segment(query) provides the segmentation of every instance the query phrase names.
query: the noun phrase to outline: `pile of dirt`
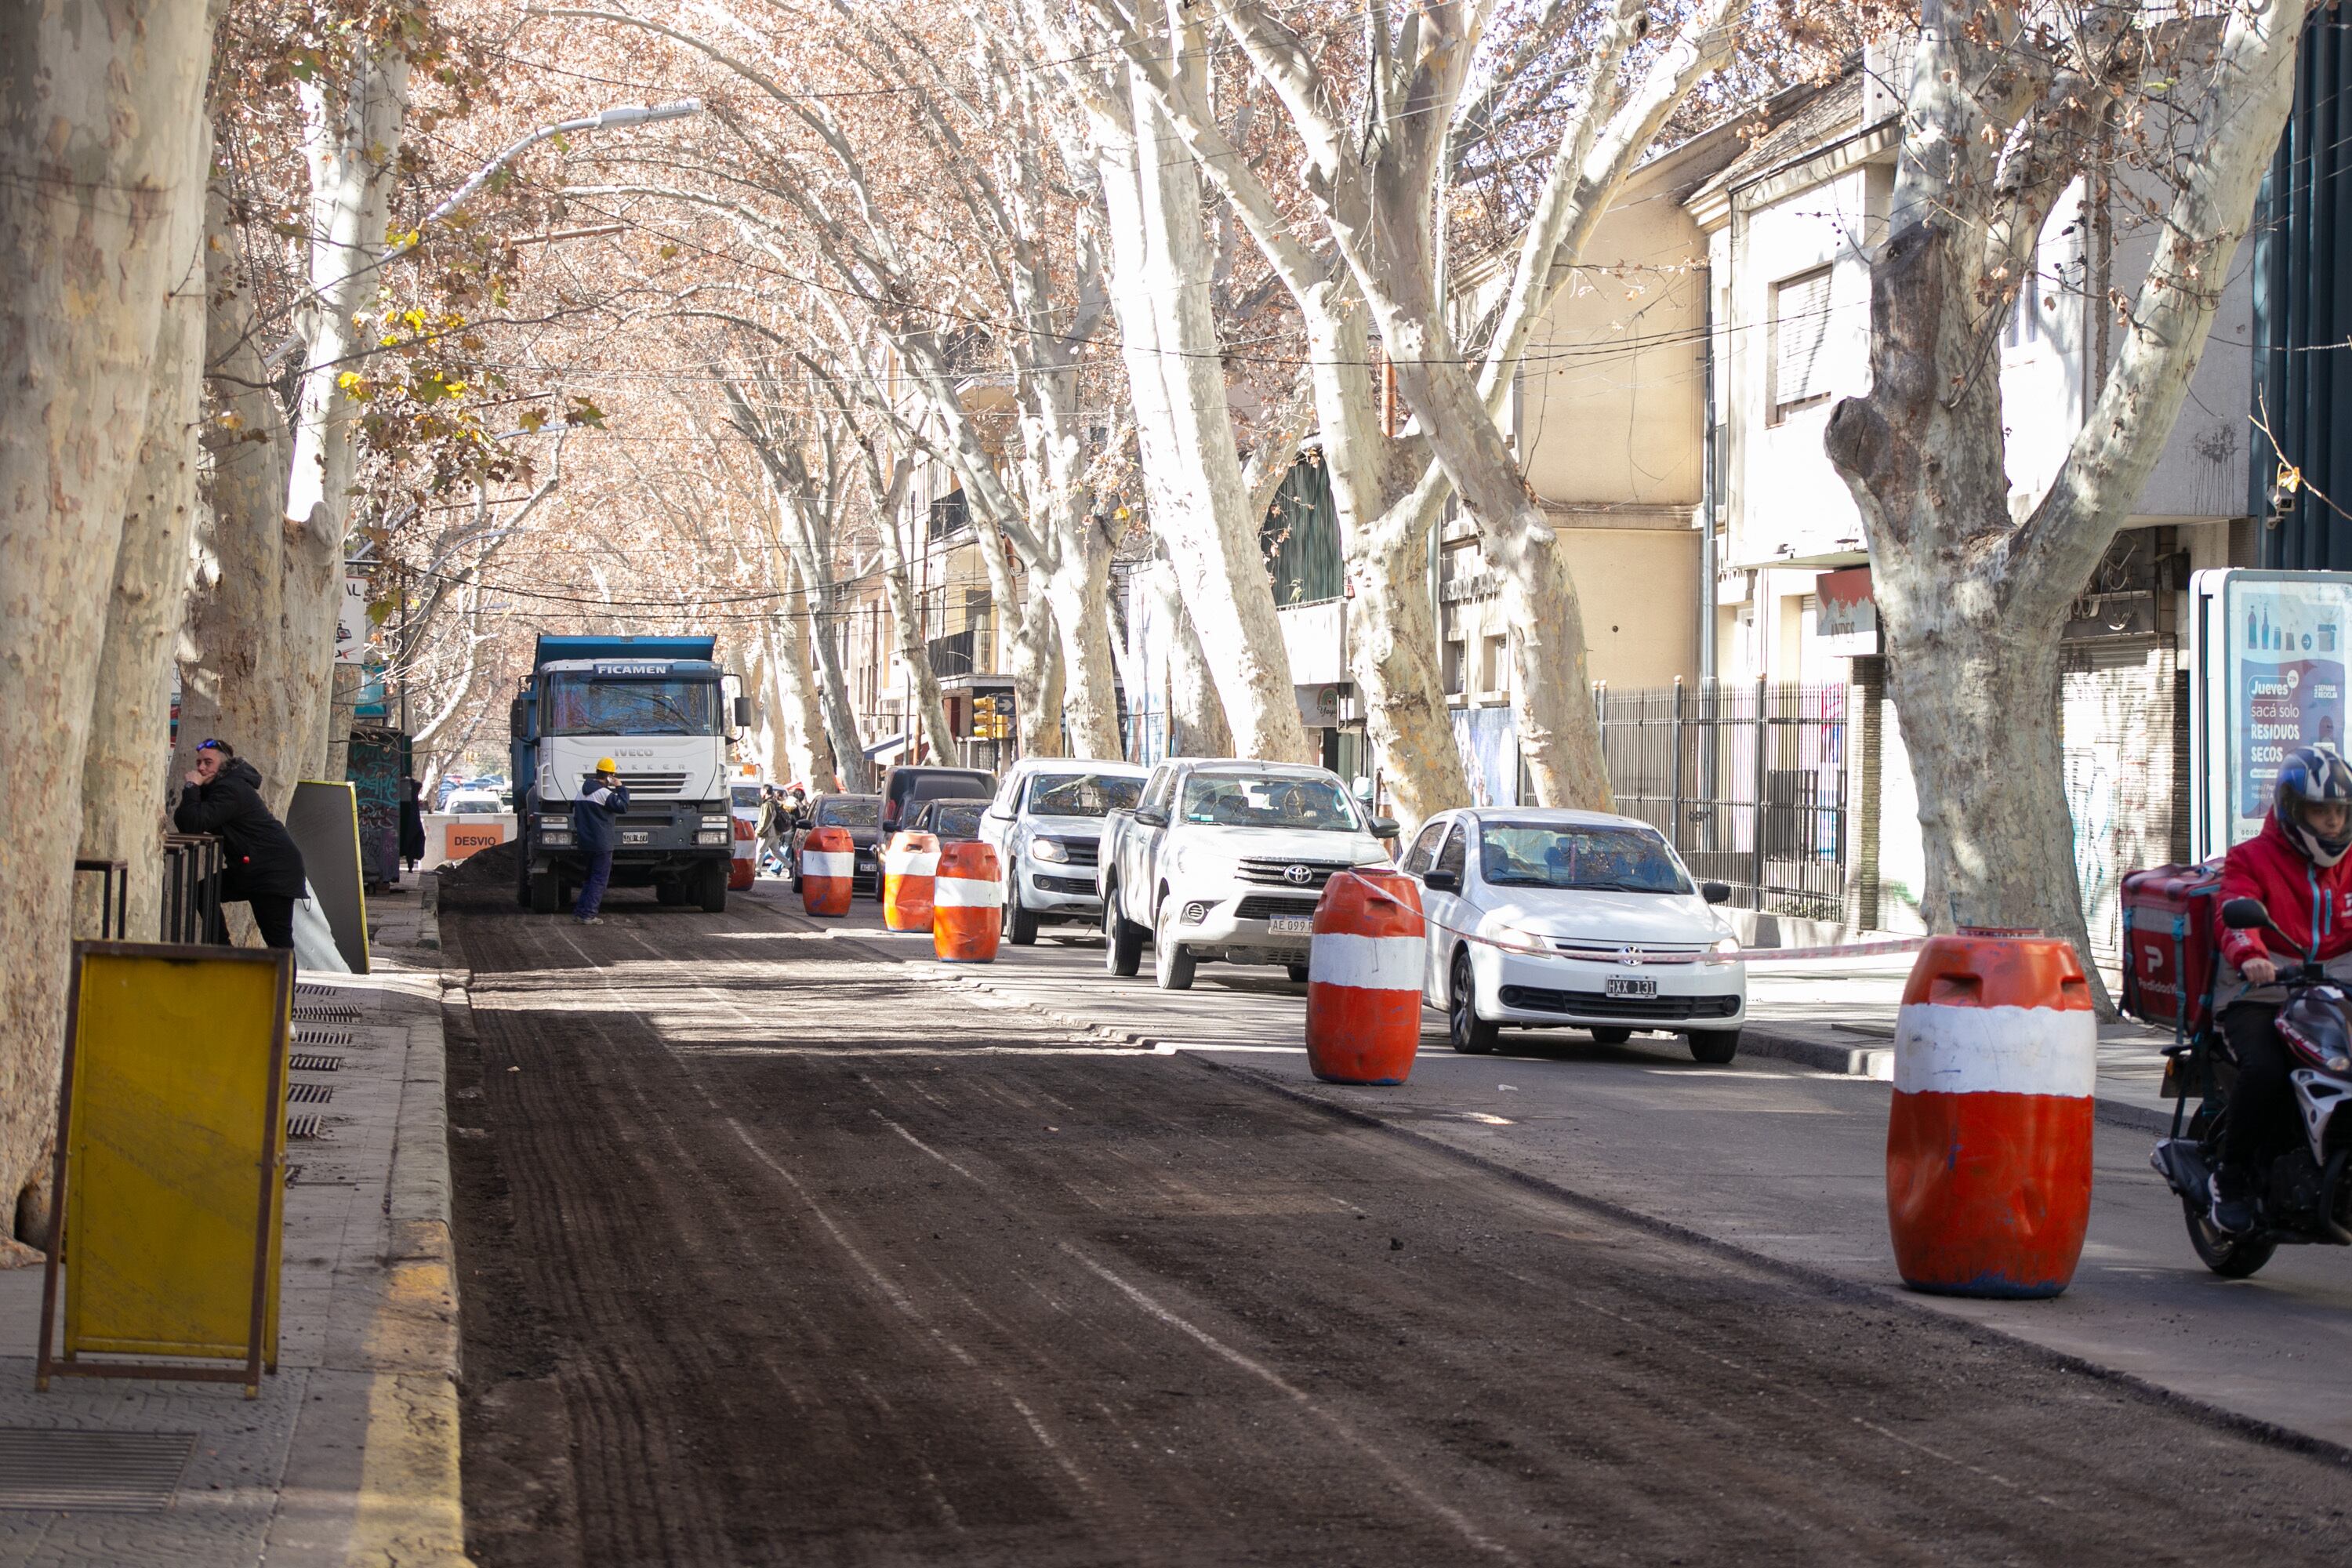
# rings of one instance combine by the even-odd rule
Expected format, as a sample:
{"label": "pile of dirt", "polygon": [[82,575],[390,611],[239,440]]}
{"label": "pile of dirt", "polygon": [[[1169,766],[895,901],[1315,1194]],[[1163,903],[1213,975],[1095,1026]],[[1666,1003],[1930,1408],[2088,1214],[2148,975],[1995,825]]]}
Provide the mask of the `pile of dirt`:
{"label": "pile of dirt", "polygon": [[516,884],[519,869],[520,842],[512,840],[478,850],[467,858],[444,868],[439,871],[444,889],[469,891],[502,889],[510,891]]}

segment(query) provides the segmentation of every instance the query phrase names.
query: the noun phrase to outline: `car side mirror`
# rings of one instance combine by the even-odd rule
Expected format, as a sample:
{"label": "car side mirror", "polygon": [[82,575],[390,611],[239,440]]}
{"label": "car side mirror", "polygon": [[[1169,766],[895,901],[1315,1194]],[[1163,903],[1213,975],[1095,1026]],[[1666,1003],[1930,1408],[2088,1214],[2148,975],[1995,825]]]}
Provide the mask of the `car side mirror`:
{"label": "car side mirror", "polygon": [[2259,899],[2242,897],[2227,900],[2221,909],[2222,922],[2226,928],[2235,930],[2256,930],[2272,928],[2273,923],[2263,902]]}
{"label": "car side mirror", "polygon": [[1386,840],[1394,840],[1401,836],[1401,825],[1396,819],[1388,817],[1375,817],[1370,820],[1370,830],[1375,837]]}
{"label": "car side mirror", "polygon": [[1719,881],[1708,881],[1701,884],[1700,890],[1703,900],[1709,904],[1726,904],[1731,900],[1732,889],[1728,884]]}
{"label": "car side mirror", "polygon": [[1425,887],[1435,890],[1452,892],[1458,891],[1461,884],[1459,875],[1452,870],[1433,869],[1424,874],[1422,879]]}
{"label": "car side mirror", "polygon": [[1162,827],[1167,826],[1170,819],[1165,812],[1150,808],[1138,808],[1133,814],[1133,820],[1140,825],[1152,827]]}

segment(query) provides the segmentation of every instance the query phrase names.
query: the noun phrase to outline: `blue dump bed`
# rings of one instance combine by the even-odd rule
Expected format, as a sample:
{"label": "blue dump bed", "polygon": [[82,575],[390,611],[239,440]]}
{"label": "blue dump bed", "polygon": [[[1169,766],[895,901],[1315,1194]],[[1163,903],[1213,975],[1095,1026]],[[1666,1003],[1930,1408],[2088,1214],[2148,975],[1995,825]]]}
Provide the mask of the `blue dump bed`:
{"label": "blue dump bed", "polygon": [[715,636],[556,636],[541,635],[537,638],[533,659],[534,669],[551,661],[584,659],[598,660],[651,659],[711,661],[715,656]]}

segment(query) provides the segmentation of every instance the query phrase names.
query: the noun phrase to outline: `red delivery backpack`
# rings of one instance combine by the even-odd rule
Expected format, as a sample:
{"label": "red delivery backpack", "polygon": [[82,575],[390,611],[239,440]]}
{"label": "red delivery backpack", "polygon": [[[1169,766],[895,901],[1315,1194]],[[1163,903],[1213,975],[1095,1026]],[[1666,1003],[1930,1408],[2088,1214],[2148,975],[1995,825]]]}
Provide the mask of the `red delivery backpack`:
{"label": "red delivery backpack", "polygon": [[2122,1011],[2150,1024],[2173,1026],[2184,1037],[2193,1037],[2209,1025],[2217,953],[2212,931],[2222,862],[2218,858],[2204,864],[2168,865],[2126,874],[2122,882],[2122,933],[2125,953]]}

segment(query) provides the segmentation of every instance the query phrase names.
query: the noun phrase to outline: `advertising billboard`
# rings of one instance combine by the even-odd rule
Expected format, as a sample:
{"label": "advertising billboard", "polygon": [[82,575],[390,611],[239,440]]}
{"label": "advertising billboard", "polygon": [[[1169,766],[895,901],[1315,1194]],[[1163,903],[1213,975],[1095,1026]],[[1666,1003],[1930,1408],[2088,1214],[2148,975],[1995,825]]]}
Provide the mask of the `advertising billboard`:
{"label": "advertising billboard", "polygon": [[2281,762],[2303,746],[2323,743],[2343,748],[2347,719],[2347,628],[2352,628],[2352,574],[2229,570],[2199,571],[2191,578],[2193,854],[2205,859],[2259,832],[2270,806]]}

